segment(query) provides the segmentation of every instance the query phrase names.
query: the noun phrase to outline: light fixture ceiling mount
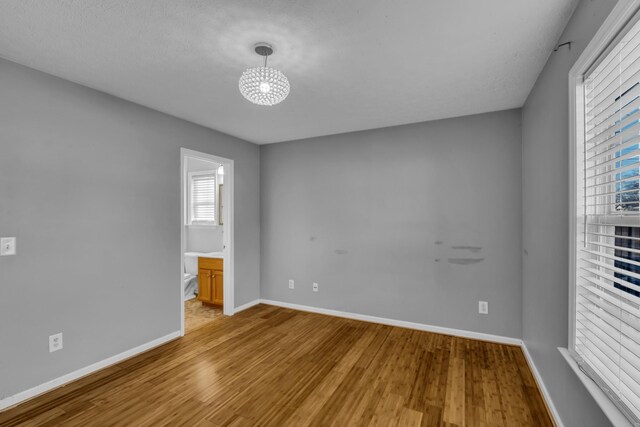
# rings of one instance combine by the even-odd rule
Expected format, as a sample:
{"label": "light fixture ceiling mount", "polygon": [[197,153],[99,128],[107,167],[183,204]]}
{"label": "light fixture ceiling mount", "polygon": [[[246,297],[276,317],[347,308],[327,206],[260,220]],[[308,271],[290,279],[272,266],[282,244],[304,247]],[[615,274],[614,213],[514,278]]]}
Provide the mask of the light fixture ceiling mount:
{"label": "light fixture ceiling mount", "polygon": [[262,42],[254,45],[254,51],[259,55],[264,57],[264,63],[263,67],[249,68],[241,75],[239,82],[239,90],[246,99],[256,104],[269,106],[277,104],[283,101],[289,95],[290,87],[287,77],[278,70],[273,68],[267,67],[267,58],[274,53],[272,45]]}
{"label": "light fixture ceiling mount", "polygon": [[266,62],[266,57],[267,57],[273,54],[273,48],[270,44],[262,42],[255,44],[254,51],[259,55],[265,57],[265,64]]}

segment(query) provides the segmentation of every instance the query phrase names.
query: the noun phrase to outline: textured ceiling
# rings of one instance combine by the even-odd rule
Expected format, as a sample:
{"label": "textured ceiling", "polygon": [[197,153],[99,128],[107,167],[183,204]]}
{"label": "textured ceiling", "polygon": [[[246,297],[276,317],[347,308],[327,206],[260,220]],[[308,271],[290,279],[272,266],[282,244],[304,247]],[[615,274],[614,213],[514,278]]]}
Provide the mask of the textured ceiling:
{"label": "textured ceiling", "polygon": [[[1,0],[0,5],[0,55],[5,58],[256,143],[268,143],[520,107],[525,100],[577,0],[349,0],[225,0],[57,0]],[[253,44],[260,41],[272,42],[276,50],[269,63],[286,74],[291,84],[291,94],[283,103],[273,107],[258,107],[246,101],[238,92],[238,78],[246,67],[260,65],[260,59],[252,51]]]}

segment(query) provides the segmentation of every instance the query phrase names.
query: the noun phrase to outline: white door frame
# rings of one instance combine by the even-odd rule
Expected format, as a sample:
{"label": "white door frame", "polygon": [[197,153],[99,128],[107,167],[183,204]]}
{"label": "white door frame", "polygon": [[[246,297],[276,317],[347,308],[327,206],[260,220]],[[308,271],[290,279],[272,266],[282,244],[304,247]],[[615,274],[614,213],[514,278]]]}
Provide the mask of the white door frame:
{"label": "white door frame", "polygon": [[181,147],[180,153],[181,199],[181,222],[180,281],[180,292],[181,336],[185,335],[184,322],[185,318],[184,307],[184,255],[186,248],[185,230],[186,218],[186,191],[187,179],[186,158],[194,158],[218,163],[224,165],[224,189],[222,197],[223,207],[225,214],[223,226],[224,262],[223,267],[224,273],[223,296],[224,294],[223,313],[230,316],[234,314],[234,206],[234,160],[188,149]]}

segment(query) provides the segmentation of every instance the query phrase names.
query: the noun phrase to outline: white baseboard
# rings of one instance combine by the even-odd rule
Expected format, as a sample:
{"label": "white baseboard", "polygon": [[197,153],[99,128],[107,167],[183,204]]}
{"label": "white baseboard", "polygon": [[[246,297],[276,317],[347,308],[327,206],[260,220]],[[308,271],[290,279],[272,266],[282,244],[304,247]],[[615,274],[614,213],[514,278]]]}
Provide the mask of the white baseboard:
{"label": "white baseboard", "polygon": [[533,374],[536,382],[543,395],[546,404],[554,419],[555,423],[557,427],[564,427],[564,426],[558,412],[553,403],[550,397],[549,393],[535,364],[523,340],[523,342],[521,346],[529,367]]}
{"label": "white baseboard", "polygon": [[437,333],[454,336],[511,345],[516,345],[521,347],[545,401],[553,417],[557,427],[564,427],[560,417],[553,403],[542,379],[522,339],[501,336],[443,327],[411,322],[353,313],[302,305],[264,299],[260,299],[260,303],[281,307],[310,312],[382,324]]}
{"label": "white baseboard", "polygon": [[[289,303],[264,299],[258,299],[235,308],[234,313],[240,312],[261,303],[269,305],[351,319],[406,328],[498,343],[521,346],[530,368],[558,427],[563,427],[562,422],[537,369],[524,343],[520,339],[456,329],[366,315]],[[0,411],[1,411],[76,380],[112,365],[152,349],[180,337],[180,331],[176,331],[129,350],[113,356],[40,385],[0,400]]]}
{"label": "white baseboard", "polygon": [[261,300],[257,299],[237,307],[234,310],[234,314],[243,311],[256,305],[260,304]]}
{"label": "white baseboard", "polygon": [[373,316],[340,311],[277,301],[262,299],[259,301],[264,304],[327,315],[381,324],[442,334],[504,344],[522,346],[522,339],[489,334],[436,326],[399,320],[384,318]]}
{"label": "white baseboard", "polygon": [[180,331],[177,331],[151,341],[139,346],[90,365],[37,386],[0,400],[0,411],[16,405],[83,377],[112,365],[152,349],[180,337]]}

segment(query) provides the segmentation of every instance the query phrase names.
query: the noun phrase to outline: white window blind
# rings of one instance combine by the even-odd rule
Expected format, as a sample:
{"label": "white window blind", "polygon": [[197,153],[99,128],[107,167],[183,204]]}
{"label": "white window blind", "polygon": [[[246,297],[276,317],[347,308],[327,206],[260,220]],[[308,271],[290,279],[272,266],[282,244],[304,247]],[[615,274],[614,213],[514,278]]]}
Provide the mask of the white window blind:
{"label": "white window blind", "polygon": [[585,77],[583,85],[583,140],[577,147],[578,151],[576,216],[577,220],[573,347],[572,352],[582,369],[593,379],[632,422],[640,425],[640,201],[639,193],[640,171],[640,24],[634,23],[627,28]]}
{"label": "white window blind", "polygon": [[191,224],[215,224],[216,204],[216,177],[215,173],[195,174],[190,174],[190,191],[189,216]]}

